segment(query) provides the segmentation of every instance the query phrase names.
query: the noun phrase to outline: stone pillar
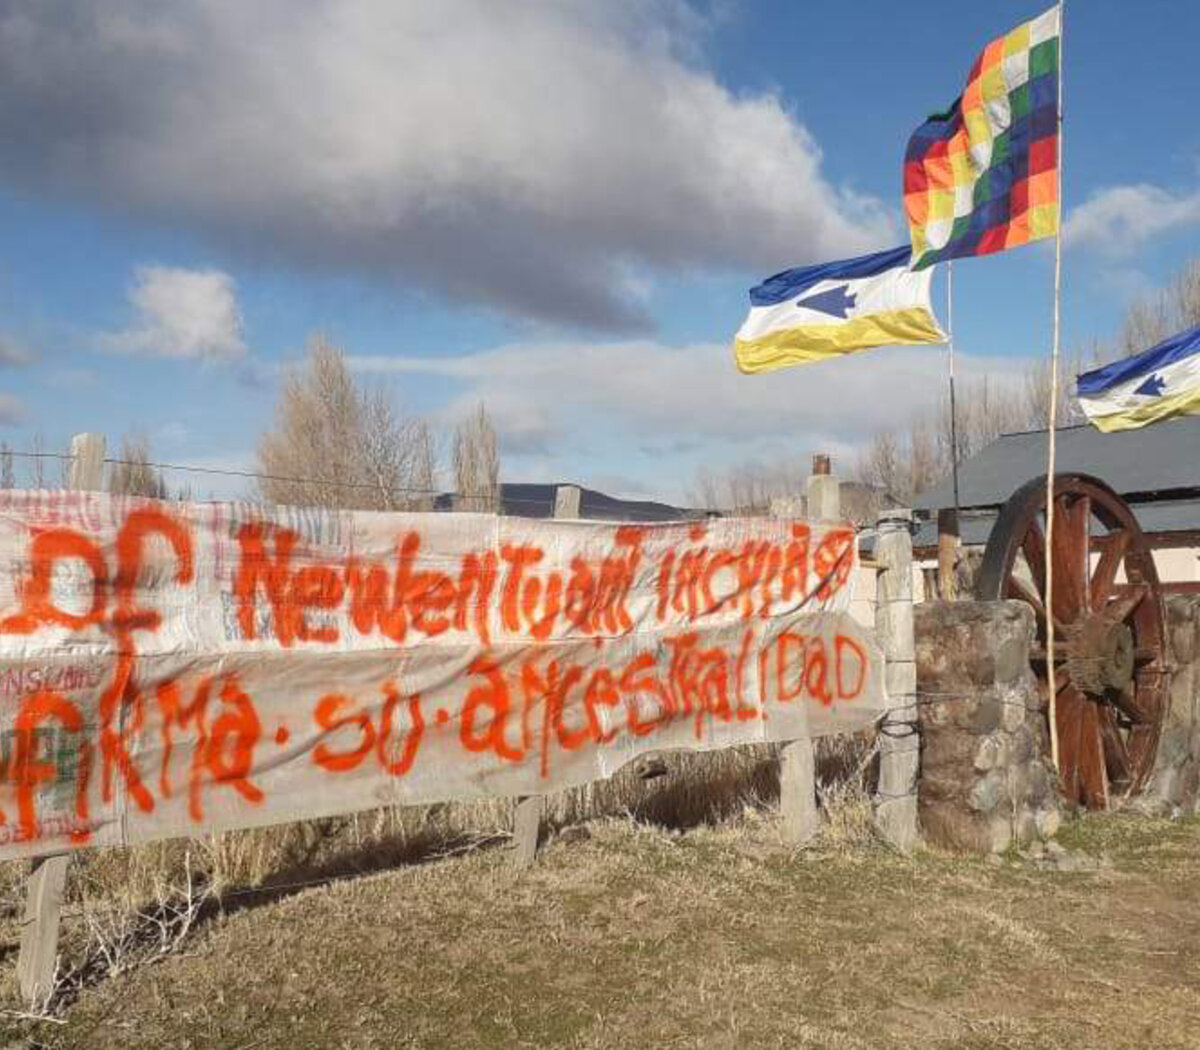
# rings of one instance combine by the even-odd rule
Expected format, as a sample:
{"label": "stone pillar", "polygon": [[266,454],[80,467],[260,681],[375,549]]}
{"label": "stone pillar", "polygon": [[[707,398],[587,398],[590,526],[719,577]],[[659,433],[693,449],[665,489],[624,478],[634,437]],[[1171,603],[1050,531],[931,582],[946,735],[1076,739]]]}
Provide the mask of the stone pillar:
{"label": "stone pillar", "polygon": [[921,824],[929,841],[947,847],[994,854],[1053,837],[1062,819],[1055,773],[1050,761],[1047,730],[1036,681],[1029,664],[1029,649],[1035,635],[1034,612],[1021,601],[988,602],[925,603],[915,607],[917,675],[922,746],[922,768],[918,794]]}
{"label": "stone pillar", "polygon": [[1173,670],[1170,686],[1170,705],[1159,742],[1154,770],[1138,802],[1140,807],[1150,812],[1189,815],[1200,812],[1200,665],[1200,596],[1171,596],[1166,601],[1166,624]]}

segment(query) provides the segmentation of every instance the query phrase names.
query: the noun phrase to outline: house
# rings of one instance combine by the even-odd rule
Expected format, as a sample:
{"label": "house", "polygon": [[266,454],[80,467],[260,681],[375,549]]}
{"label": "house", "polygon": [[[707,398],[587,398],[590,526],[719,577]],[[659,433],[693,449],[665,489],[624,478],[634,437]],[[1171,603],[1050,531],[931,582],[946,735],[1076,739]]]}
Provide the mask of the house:
{"label": "house", "polygon": [[[1086,473],[1106,483],[1126,501],[1149,541],[1165,592],[1200,592],[1200,417],[1185,417],[1133,431],[1105,434],[1086,424],[1059,429],[1056,444],[1056,473]],[[1047,430],[1005,434],[959,466],[960,535],[965,549],[983,550],[1001,507],[1022,484],[1047,472]],[[937,510],[954,506],[952,480],[948,478],[918,497],[914,507],[920,523],[914,542],[914,555],[924,566],[937,565]]]}
{"label": "house", "polygon": [[[768,504],[731,511],[681,507],[656,501],[623,499],[592,489],[580,487],[580,517],[584,519],[615,522],[646,523],[701,519],[720,516],[763,516],[771,514],[806,516],[807,508],[804,496],[778,498]],[[506,516],[533,518],[553,518],[556,490],[567,483],[501,483],[502,513]],[[840,494],[843,516],[861,525],[872,525],[880,509],[899,505],[894,498],[878,489],[860,482],[841,481]],[[455,510],[455,494],[442,494],[436,498],[434,509],[440,511]]]}
{"label": "house", "polygon": [[[697,519],[707,516],[705,511],[682,508],[655,501],[620,499],[592,489],[580,487],[580,518],[613,522],[660,522]],[[559,484],[535,483],[501,483],[502,513],[506,516],[532,518],[553,518],[556,496]],[[454,494],[443,494],[435,499],[435,509],[441,511],[454,509]]]}

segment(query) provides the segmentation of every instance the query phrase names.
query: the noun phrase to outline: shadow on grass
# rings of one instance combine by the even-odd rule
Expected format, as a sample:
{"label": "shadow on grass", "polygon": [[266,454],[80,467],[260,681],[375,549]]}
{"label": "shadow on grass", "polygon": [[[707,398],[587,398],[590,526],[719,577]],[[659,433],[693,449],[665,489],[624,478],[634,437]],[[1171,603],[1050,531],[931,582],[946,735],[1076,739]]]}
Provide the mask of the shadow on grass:
{"label": "shadow on grass", "polygon": [[[452,856],[502,847],[511,840],[508,831],[495,830],[497,810],[488,811],[493,830],[469,829],[472,819],[481,822],[483,809],[446,804],[425,808],[420,828],[359,837],[359,817],[337,817],[236,834],[211,845],[208,869],[195,876],[188,891],[183,891],[178,853],[164,852],[139,863],[127,854],[127,865],[94,871],[89,891],[86,873],[81,896],[93,905],[115,899],[114,886],[142,879],[161,887],[154,902],[108,908],[108,927],[91,922],[87,942],[50,1005],[60,1015],[86,990],[121,972],[164,959],[177,952],[213,919],[270,905],[304,891],[371,874],[439,861]],[[594,818],[621,816],[663,829],[681,831],[720,824],[741,815],[747,806],[765,810],[778,804],[780,785],[780,748],[775,745],[753,745],[706,753],[678,752],[666,757],[666,775],[647,781],[630,764],[609,779],[548,796],[544,824],[546,836]],[[871,778],[871,745],[858,736],[817,742],[817,783],[832,786]],[[227,889],[219,875],[223,865],[234,873]],[[249,872],[266,867],[264,876]]]}

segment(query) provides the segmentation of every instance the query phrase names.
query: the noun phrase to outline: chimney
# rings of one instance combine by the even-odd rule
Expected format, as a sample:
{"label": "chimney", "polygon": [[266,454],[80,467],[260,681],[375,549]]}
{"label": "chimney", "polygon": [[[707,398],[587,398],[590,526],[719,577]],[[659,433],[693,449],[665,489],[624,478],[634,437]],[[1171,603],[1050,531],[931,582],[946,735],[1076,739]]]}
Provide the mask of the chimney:
{"label": "chimney", "polygon": [[815,453],[812,458],[812,475],[821,476],[829,476],[832,472],[831,457],[827,454],[821,453]]}

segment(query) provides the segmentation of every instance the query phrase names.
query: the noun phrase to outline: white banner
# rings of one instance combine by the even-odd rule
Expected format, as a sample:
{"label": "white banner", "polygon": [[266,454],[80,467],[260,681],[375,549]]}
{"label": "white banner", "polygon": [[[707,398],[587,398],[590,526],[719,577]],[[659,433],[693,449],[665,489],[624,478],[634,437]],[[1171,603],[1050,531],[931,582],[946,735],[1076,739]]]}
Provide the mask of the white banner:
{"label": "white banner", "polygon": [[82,846],[134,842],[342,813],[385,805],[548,792],[607,776],[641,752],[671,748],[708,749],[860,729],[883,713],[882,660],[872,636],[846,614],[856,551],[853,529],[797,521],[724,519],[667,525],[618,525],[467,515],[311,511],[228,503],[182,504],[77,493],[0,492],[0,859]]}

